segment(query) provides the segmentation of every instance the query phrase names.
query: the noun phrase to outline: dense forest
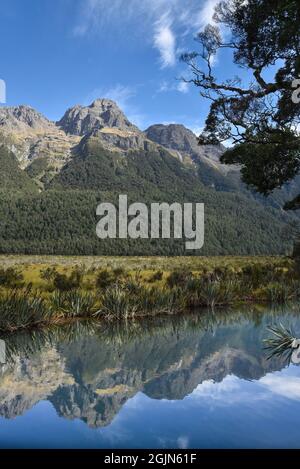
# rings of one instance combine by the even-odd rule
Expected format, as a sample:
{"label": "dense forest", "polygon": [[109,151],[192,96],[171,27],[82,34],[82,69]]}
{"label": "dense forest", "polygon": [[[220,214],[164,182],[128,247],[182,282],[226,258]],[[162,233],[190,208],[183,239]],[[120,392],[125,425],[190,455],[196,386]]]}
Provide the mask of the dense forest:
{"label": "dense forest", "polygon": [[[285,253],[289,246],[287,242],[283,242],[283,231],[287,216],[270,207],[266,208],[242,194],[218,191],[204,185],[193,171],[187,168],[163,150],[147,150],[129,153],[126,158],[103,149],[94,138],[84,142],[80,153],[67,164],[63,169],[47,186],[47,190],[39,192],[29,175],[17,168],[13,156],[2,149],[1,170],[3,184],[0,199],[0,253],[99,255],[103,254],[112,255],[168,255],[197,254],[210,255],[233,254],[262,254]],[[184,240],[129,240],[99,240],[96,235],[96,207],[101,202],[109,202],[118,203],[118,195],[127,193],[129,202],[148,202],[201,202],[205,204],[205,243],[201,251],[186,251]],[[18,178],[20,171],[23,177]]]}

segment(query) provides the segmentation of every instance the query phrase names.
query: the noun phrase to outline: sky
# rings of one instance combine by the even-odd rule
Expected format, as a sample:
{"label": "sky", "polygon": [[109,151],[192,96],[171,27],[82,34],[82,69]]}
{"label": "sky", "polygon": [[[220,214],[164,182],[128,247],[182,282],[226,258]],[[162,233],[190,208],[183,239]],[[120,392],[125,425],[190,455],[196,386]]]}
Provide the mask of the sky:
{"label": "sky", "polygon": [[[5,80],[7,93],[6,104],[10,106],[22,104],[30,105],[52,120],[59,120],[67,108],[76,104],[89,105],[94,99],[105,97],[115,100],[130,119],[143,130],[153,123],[181,123],[199,133],[204,124],[209,103],[200,96],[196,87],[183,83],[180,78],[189,76],[187,66],[180,61],[180,53],[197,49],[197,44],[194,40],[196,33],[211,21],[216,0],[5,0],[1,0],[1,58],[0,79]],[[232,75],[232,63],[225,57],[217,57],[214,67],[216,75],[226,78]]]}

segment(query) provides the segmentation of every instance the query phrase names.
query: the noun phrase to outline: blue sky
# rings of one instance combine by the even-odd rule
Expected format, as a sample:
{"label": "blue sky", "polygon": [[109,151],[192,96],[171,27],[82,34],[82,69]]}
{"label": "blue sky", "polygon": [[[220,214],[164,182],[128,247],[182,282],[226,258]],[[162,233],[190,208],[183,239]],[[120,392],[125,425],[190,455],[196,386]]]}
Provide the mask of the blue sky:
{"label": "blue sky", "polygon": [[[77,104],[88,104],[98,97],[108,97],[115,99],[131,120],[143,129],[154,123],[180,122],[197,132],[203,125],[209,104],[199,97],[197,89],[192,86],[187,87],[177,79],[188,74],[187,68],[179,59],[181,52],[195,49],[197,45],[192,38],[211,18],[217,0],[1,0],[1,66],[0,77],[7,82],[7,105],[29,104],[53,120],[58,120],[67,108]],[[219,57],[215,65],[216,74],[224,78],[231,75],[232,67],[228,59]]]}

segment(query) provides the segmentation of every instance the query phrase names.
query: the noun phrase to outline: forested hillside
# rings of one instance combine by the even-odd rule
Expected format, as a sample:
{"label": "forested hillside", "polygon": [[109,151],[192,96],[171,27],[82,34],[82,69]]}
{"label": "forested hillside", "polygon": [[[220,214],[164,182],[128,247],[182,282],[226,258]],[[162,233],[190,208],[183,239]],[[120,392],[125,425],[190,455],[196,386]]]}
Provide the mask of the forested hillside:
{"label": "forested hillside", "polygon": [[[0,154],[0,180],[1,184],[0,205],[0,253],[52,254],[163,255],[198,254],[208,255],[235,254],[276,254],[288,252],[290,244],[283,234],[287,222],[292,219],[291,215],[270,205],[258,201],[241,188],[238,169],[225,167],[219,161],[220,148],[198,151],[193,133],[181,126],[172,148],[166,148],[165,136],[162,145],[155,140],[153,132],[144,134],[130,123],[112,101],[99,100],[88,107],[77,107],[68,111],[63,119],[56,125],[43,118],[31,108],[14,109],[5,111],[0,137],[6,132],[6,141],[16,142],[9,149],[18,149],[14,154],[9,150],[3,139]],[[96,207],[101,202],[114,202],[117,206],[119,194],[127,194],[129,202],[196,202],[205,204],[205,243],[201,251],[186,251],[184,240],[99,240],[96,235]],[[171,140],[175,137],[172,129],[166,129]],[[107,127],[115,122],[121,127]]]}

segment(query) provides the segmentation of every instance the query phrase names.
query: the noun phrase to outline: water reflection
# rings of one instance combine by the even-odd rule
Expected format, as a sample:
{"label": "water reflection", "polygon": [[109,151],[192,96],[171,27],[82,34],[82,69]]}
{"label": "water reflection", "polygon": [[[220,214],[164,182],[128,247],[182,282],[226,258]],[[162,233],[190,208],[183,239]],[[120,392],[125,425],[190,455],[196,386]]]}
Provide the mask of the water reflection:
{"label": "water reflection", "polygon": [[[263,343],[269,325],[287,321],[300,334],[300,321],[296,307],[285,311],[270,311],[254,306],[245,310],[195,314],[177,318],[163,318],[135,323],[95,324],[88,322],[41,332],[24,333],[5,337],[7,361],[1,368],[0,385],[0,423],[0,446],[5,447],[111,447],[134,447],[139,446],[158,447],[191,446],[196,447],[287,446],[300,444],[300,434],[295,426],[286,441],[283,414],[291,424],[300,410],[300,378],[299,367],[288,367],[284,359],[276,355],[269,361]],[[260,423],[265,429],[264,438],[258,439]],[[253,421],[256,406],[259,413]],[[279,418],[277,434],[274,426]],[[35,429],[43,422],[38,434]]]}

